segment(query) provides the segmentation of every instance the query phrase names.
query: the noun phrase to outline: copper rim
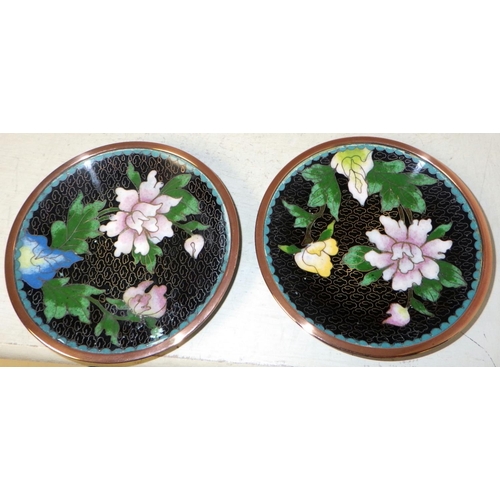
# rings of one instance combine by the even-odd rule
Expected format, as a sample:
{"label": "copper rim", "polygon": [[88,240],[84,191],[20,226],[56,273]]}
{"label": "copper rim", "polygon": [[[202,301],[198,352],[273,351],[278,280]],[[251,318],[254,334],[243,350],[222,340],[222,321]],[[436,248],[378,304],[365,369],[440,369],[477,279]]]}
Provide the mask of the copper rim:
{"label": "copper rim", "polygon": [[[213,315],[222,303],[232,284],[238,266],[241,244],[240,227],[236,207],[226,187],[212,170],[202,162],[184,151],[163,144],[137,141],[117,143],[104,146],[83,153],[63,164],[42,181],[31,194],[23,205],[13,224],[7,243],[5,263],[5,274],[9,296],[17,314],[27,329],[40,341],[53,350],[76,361],[92,364],[105,364],[128,363],[170,352],[178,348],[196,334]],[[230,247],[227,265],[222,278],[214,294],[194,320],[172,337],[151,347],[125,353],[109,354],[89,352],[70,347],[51,337],[38,326],[25,309],[17,291],[14,263],[15,247],[19,231],[28,212],[38,197],[49,184],[65,171],[80,162],[100,154],[123,149],[135,149],[153,150],[173,154],[191,163],[210,180],[223,201],[229,220]]]}
{"label": "copper rim", "polygon": [[[429,353],[446,346],[468,330],[479,316],[485,306],[492,287],[495,267],[494,243],[487,219],[480,205],[470,190],[461,179],[440,161],[414,147],[397,141],[375,137],[360,136],[339,139],[320,144],[302,153],[287,164],[276,176],[266,191],[260,206],[256,222],[255,235],[256,252],[260,270],[271,293],[278,303],[295,322],[310,334],[329,345],[347,353],[373,359],[398,359],[418,356]],[[353,344],[331,336],[301,316],[280,291],[268,266],[264,240],[265,222],[271,201],[276,191],[290,172],[301,163],[310,157],[334,148],[355,143],[377,144],[402,150],[422,159],[438,169],[450,179],[462,193],[469,204],[475,216],[482,241],[482,266],[478,286],[469,306],[456,322],[440,334],[428,340],[410,346],[386,348]]]}

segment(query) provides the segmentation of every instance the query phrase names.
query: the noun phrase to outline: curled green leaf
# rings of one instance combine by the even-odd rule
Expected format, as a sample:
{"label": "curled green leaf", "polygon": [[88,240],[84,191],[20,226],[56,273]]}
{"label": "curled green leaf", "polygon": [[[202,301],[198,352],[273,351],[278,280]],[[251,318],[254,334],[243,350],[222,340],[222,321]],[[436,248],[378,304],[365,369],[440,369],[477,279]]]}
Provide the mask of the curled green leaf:
{"label": "curled green leaf", "polygon": [[421,285],[414,285],[413,288],[414,293],[418,295],[424,299],[432,302],[436,302],[439,299],[441,291],[443,287],[439,280],[433,280],[423,277]]}
{"label": "curled green leaf", "polygon": [[185,224],[177,223],[176,226],[185,231],[189,233],[190,233],[196,230],[201,231],[208,229],[211,226],[205,225],[197,221],[191,221]]}
{"label": "curled green leaf", "polygon": [[70,278],[57,278],[45,282],[42,287],[43,295],[44,313],[48,321],[55,319],[60,319],[67,315],[75,316],[83,323],[90,324],[90,313],[89,308],[90,302],[89,298],[93,295],[98,295],[105,292],[89,285],[81,284],[68,284]]}
{"label": "curled green leaf", "polygon": [[416,213],[424,213],[426,209],[426,205],[421,192],[417,186],[421,186],[435,184],[437,180],[425,174],[421,174],[403,173],[405,167],[404,162],[397,160],[392,162],[384,162],[378,161],[374,162],[375,166],[367,175],[368,189],[369,195],[380,193],[382,211],[389,211],[400,206],[402,206]]}
{"label": "curled green leaf", "polygon": [[293,255],[302,251],[300,248],[294,245],[279,245],[280,250],[290,255]]}
{"label": "curled green leaf", "polygon": [[315,214],[310,213],[300,207],[296,205],[290,204],[283,200],[283,204],[289,212],[295,219],[294,227],[307,227],[314,222],[315,218]]}
{"label": "curled green leaf", "polygon": [[326,205],[334,218],[338,220],[339,214],[339,210],[341,199],[341,192],[334,171],[330,166],[322,165],[315,165],[306,169],[302,173],[303,178],[307,180],[312,181],[314,185],[309,196],[308,205],[312,207],[319,207]]}
{"label": "curled green leaf", "polygon": [[128,163],[127,174],[128,178],[129,178],[137,190],[140,188],[141,180],[139,173],[136,171],[132,163],[130,162]]}
{"label": "curled green leaf", "polygon": [[442,237],[451,229],[452,225],[451,221],[449,224],[444,224],[437,227],[430,233],[427,239],[427,241],[431,241]]}
{"label": "curled green leaf", "polygon": [[102,332],[110,337],[112,343],[116,346],[121,346],[118,340],[118,336],[120,331],[120,327],[118,322],[116,318],[110,313],[104,312],[101,320],[96,326],[94,332],[96,336],[100,336]]}
{"label": "curled green leaf", "polygon": [[89,247],[86,239],[95,238],[101,235],[99,229],[100,223],[98,219],[98,213],[104,207],[105,203],[101,201],[96,201],[86,205],[82,205],[83,193],[80,192],[77,197],[69,208],[67,222],[60,221],[56,221],[52,224],[51,229],[52,242],[50,247],[65,250],[70,250],[78,254],[83,254],[88,252]]}
{"label": "curled green leaf", "polygon": [[410,304],[414,309],[420,313],[430,317],[434,317],[434,314],[427,310],[423,303],[416,299],[416,298],[412,297],[411,301],[410,299]]}
{"label": "curled green leaf", "polygon": [[190,174],[181,174],[172,178],[161,190],[161,194],[172,196],[171,192],[184,187],[190,182],[192,175]]}
{"label": "curled green leaf", "polygon": [[377,269],[375,270],[367,273],[364,277],[360,284],[362,286],[367,286],[375,282],[382,276],[384,269]]}
{"label": "curled green leaf", "polygon": [[332,221],[327,227],[321,234],[318,240],[319,241],[325,241],[329,239],[333,236],[335,221]]}
{"label": "curled green leaf", "polygon": [[365,255],[370,251],[378,251],[371,247],[360,245],[351,247],[347,253],[343,256],[342,262],[350,268],[365,272],[373,270],[375,268],[370,263],[365,260]]}
{"label": "curled green leaf", "polygon": [[444,287],[453,288],[458,288],[467,285],[459,268],[448,262],[441,260],[437,260],[439,267],[439,271],[438,278],[441,283]]}

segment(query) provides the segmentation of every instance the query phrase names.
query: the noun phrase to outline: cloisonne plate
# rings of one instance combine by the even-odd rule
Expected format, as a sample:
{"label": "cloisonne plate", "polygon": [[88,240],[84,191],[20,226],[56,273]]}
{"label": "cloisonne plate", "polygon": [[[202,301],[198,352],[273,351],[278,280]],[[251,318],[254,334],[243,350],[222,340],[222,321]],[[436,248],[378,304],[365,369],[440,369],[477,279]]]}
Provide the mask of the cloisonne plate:
{"label": "cloisonne plate", "polygon": [[285,311],[308,332],[329,345],[349,353],[369,358],[390,359],[420,355],[444,346],[466,330],[477,317],[484,306],[491,288],[494,264],[492,236],[483,212],[470,190],[454,173],[439,161],[413,147],[394,141],[371,137],[354,137],[324,143],[301,154],[281,170],[268,189],[260,206],[256,227],[256,249],[260,268],[270,291]]}
{"label": "cloisonne plate", "polygon": [[83,362],[108,364],[133,361],[171,351],[193,336],[206,322],[220,304],[229,288],[236,270],[240,248],[240,229],[235,205],[222,182],[207,166],[187,153],[165,145],[145,142],[131,142],[104,146],[82,154],[64,164],[44,180],[28,198],[15,221],[8,242],[6,257],[6,276],[10,298],[22,322],[39,340],[57,352]]}

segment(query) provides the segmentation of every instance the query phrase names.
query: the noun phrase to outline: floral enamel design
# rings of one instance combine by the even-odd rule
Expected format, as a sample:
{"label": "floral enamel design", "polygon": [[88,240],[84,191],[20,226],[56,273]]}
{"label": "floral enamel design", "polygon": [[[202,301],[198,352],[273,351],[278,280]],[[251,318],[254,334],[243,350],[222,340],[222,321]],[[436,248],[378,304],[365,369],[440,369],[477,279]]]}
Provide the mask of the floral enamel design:
{"label": "floral enamel design", "polygon": [[[322,278],[330,278],[333,265],[331,258],[339,253],[338,242],[332,238],[335,220],[339,219],[339,210],[342,197],[336,174],[348,177],[348,190],[354,199],[363,207],[370,195],[379,195],[382,213],[397,210],[399,221],[388,215],[380,215],[380,227],[366,232],[366,244],[353,246],[342,256],[341,264],[365,274],[359,286],[369,286],[381,278],[390,284],[394,291],[407,294],[404,305],[397,303],[389,304],[383,324],[399,327],[405,326],[411,321],[410,310],[429,316],[433,315],[419,298],[426,301],[437,302],[443,287],[454,288],[466,285],[460,269],[445,260],[447,251],[454,245],[452,239],[442,239],[451,228],[451,223],[436,226],[430,218],[417,219],[416,215],[423,215],[426,210],[426,204],[419,187],[435,184],[437,180],[423,173],[406,173],[404,162],[399,160],[384,162],[373,159],[373,151],[365,147],[347,149],[334,153],[330,165],[316,164],[304,169],[302,175],[304,179],[313,183],[306,209],[283,200],[283,205],[295,219],[294,228],[305,228],[305,233],[301,246],[291,245],[279,245],[281,250],[294,257],[295,262],[301,270],[318,275]],[[316,242],[312,236],[314,227],[318,220],[328,218],[332,220]]]}
{"label": "floral enamel design", "polygon": [[416,296],[431,302],[436,302],[439,298],[443,287],[456,288],[467,285],[459,268],[445,260],[446,253],[453,245],[452,240],[442,238],[451,228],[451,224],[441,225],[432,230],[432,219],[413,220],[408,226],[401,220],[397,221],[386,216],[380,216],[380,222],[384,228],[385,234],[376,229],[366,232],[367,238],[375,247],[361,245],[350,248],[343,258],[343,263],[354,269],[366,273],[360,284],[366,287],[381,278],[390,283],[394,291],[407,293],[406,303],[404,307],[399,304],[391,304],[387,313],[389,317],[382,323],[397,326],[404,326],[410,322],[409,309],[412,308],[419,313],[429,316],[434,316]]}
{"label": "floral enamel design", "polygon": [[[157,180],[157,171],[151,170],[144,182],[130,162],[126,174],[135,189],[115,188],[117,206],[113,205],[106,207],[106,203],[99,200],[83,205],[83,194],[79,193],[69,208],[67,219],[55,221],[50,228],[51,244],[44,235],[33,235],[25,231],[20,236],[18,266],[21,279],[30,286],[42,290],[44,311],[47,322],[70,315],[85,324],[91,324],[91,307],[98,309],[102,317],[95,326],[94,333],[98,336],[104,333],[109,336],[113,345],[120,347],[120,322],[144,323],[150,330],[152,340],[162,337],[163,331],[156,322],[168,311],[167,284],[155,283],[154,275],[157,258],[164,253],[158,244],[174,235],[174,226],[188,235],[184,247],[185,251],[194,259],[198,257],[205,244],[203,236],[195,231],[207,230],[207,226],[192,218],[201,213],[198,200],[185,188],[191,180],[191,174],[181,174],[174,177],[166,184]],[[99,237],[116,238],[114,254],[115,258],[131,255],[136,265],[143,265],[152,277],[127,289],[120,298],[105,297],[105,291],[84,283],[70,283],[70,279],[60,274],[60,270],[68,268],[83,260],[83,256],[89,252],[88,240]]]}
{"label": "floral enamel design", "polygon": [[383,324],[394,325],[392,326],[402,327],[407,325],[410,321],[410,317],[409,313],[408,308],[402,306],[396,303],[392,303],[389,308],[387,313],[390,317],[383,321]]}
{"label": "floral enamel design", "polygon": [[151,280],[140,283],[137,287],[132,287],[126,290],[123,296],[123,300],[134,315],[141,317],[160,318],[166,313],[167,301],[165,295],[167,288],[165,285],[160,286],[154,285]]}
{"label": "floral enamel design", "polygon": [[116,198],[119,203],[119,212],[111,215],[109,224],[100,226],[100,231],[111,237],[119,237],[114,245],[116,249],[114,256],[118,257],[123,254],[129,254],[134,250],[135,254],[148,255],[150,248],[150,242],[157,244],[164,238],[173,236],[172,222],[166,216],[171,208],[179,204],[182,198],[173,198],[165,194],[160,194],[163,183],[156,181],[156,171],[151,171],[148,175],[147,181],[141,183],[138,190],[126,190],[120,187],[116,189]]}
{"label": "floral enamel design", "polygon": [[294,255],[295,260],[299,268],[312,273],[316,273],[323,277],[329,277],[333,266],[330,256],[335,256],[338,252],[338,248],[336,240],[332,238],[329,238],[324,241],[318,241],[310,244]]}
{"label": "floral enamel design", "polygon": [[331,163],[336,172],[345,176],[349,179],[348,188],[355,199],[364,207],[368,194],[368,185],[366,180],[367,174],[374,168],[374,163],[372,158],[373,152],[366,148],[361,149],[349,150],[336,153],[333,157]]}
{"label": "floral enamel design", "polygon": [[33,288],[40,289],[45,281],[52,279],[60,269],[70,267],[75,263],[83,259],[71,251],[66,251],[49,248],[46,236],[37,236],[25,233],[21,241],[19,263],[19,268],[23,282],[24,281]]}
{"label": "floral enamel design", "polygon": [[339,250],[336,240],[332,238],[334,226],[333,221],[321,234],[318,240],[306,243],[304,248],[300,248],[294,245],[281,245],[279,248],[286,253],[294,256],[294,260],[298,267],[304,271],[318,275],[324,278],[330,277],[333,266],[331,261],[331,257],[337,255]]}
{"label": "floral enamel design", "polygon": [[383,271],[382,276],[384,280],[388,281],[392,280],[392,288],[397,291],[406,291],[414,285],[421,285],[423,278],[437,281],[439,273],[439,266],[436,260],[442,260],[445,256],[445,252],[451,248],[452,240],[433,239],[427,242],[428,234],[432,228],[432,221],[428,219],[418,221],[414,220],[411,225],[407,228],[403,221],[396,221],[386,216],[381,216],[380,221],[384,227],[386,234],[382,234],[377,230],[373,230],[366,233],[370,242],[376,245],[377,251],[371,250],[365,254],[365,260],[375,267]]}
{"label": "floral enamel design", "polygon": [[195,234],[189,238],[185,241],[184,248],[189,255],[195,259],[198,257],[204,246],[205,242],[204,237],[198,234]]}

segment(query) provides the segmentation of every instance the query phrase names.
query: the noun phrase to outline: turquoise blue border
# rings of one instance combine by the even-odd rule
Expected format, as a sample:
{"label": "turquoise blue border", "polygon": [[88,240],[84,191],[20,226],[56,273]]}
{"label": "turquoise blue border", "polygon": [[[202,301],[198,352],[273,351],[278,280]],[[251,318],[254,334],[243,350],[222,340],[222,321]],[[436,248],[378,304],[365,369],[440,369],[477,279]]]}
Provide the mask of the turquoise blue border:
{"label": "turquoise blue border", "polygon": [[187,160],[174,154],[149,149],[135,148],[122,149],[100,154],[81,161],[63,173],[51,182],[40,194],[35,201],[24,219],[17,236],[15,251],[15,274],[17,291],[25,308],[30,316],[41,329],[52,338],[72,348],[86,352],[105,354],[119,354],[143,350],[157,345],[174,336],[187,326],[198,316],[215,294],[226,272],[231,245],[231,235],[229,230],[226,231],[227,243],[227,250],[219,277],[211,292],[203,304],[198,307],[179,327],[149,343],[123,349],[118,348],[113,350],[107,348],[103,349],[91,348],[80,345],[73,341],[69,341],[50,329],[36,314],[22,288],[23,283],[19,269],[18,257],[20,257],[19,236],[28,230],[29,224],[34,212],[38,209],[40,204],[52,190],[69,176],[74,174],[78,169],[89,168],[95,162],[119,155],[142,154],[175,161],[186,168],[186,172],[197,176],[209,187],[220,206],[222,210],[226,228],[230,227],[229,217],[224,203],[220,195],[208,177],[201,172],[197,167]]}
{"label": "turquoise blue border", "polygon": [[[471,208],[467,201],[452,181],[438,169],[429,163],[400,149],[373,144],[357,143],[329,149],[308,158],[291,170],[275,192],[267,210],[264,228],[264,241],[267,264],[275,282],[278,288],[287,301],[297,312],[301,316],[322,331],[333,337],[353,344],[378,348],[397,348],[415,345],[436,337],[445,331],[461,317],[469,306],[476,292],[480,278],[482,262],[482,242],[477,221]],[[332,154],[350,149],[364,149],[385,151],[402,155],[412,160],[417,166],[418,172],[427,171],[435,176],[447,186],[468,215],[474,233],[477,262],[476,263],[476,270],[473,275],[474,280],[471,285],[472,289],[468,293],[468,297],[457,311],[437,328],[417,339],[400,343],[389,344],[388,342],[380,343],[369,343],[348,338],[341,334],[337,334],[317,324],[298,310],[279,282],[274,269],[270,255],[269,240],[269,225],[271,221],[271,213],[279,196],[294,176],[312,164]]]}

